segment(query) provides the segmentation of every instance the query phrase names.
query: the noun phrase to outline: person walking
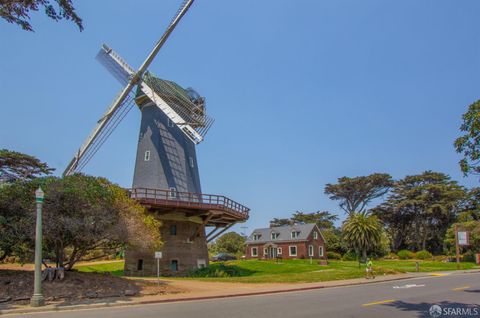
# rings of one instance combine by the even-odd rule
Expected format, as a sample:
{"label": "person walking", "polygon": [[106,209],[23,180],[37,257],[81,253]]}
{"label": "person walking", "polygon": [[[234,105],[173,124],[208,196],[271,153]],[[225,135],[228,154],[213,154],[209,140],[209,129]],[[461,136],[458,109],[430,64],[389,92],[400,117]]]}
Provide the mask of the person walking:
{"label": "person walking", "polygon": [[370,257],[368,260],[367,258],[366,271],[366,279],[372,278],[373,279],[375,278],[373,270],[373,263]]}

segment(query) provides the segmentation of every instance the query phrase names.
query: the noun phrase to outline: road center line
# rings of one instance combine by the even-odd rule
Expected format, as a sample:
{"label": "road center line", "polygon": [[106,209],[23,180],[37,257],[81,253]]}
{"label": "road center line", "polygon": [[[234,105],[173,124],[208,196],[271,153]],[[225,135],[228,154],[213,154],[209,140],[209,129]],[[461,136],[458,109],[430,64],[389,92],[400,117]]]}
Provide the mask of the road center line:
{"label": "road center line", "polygon": [[454,291],[459,291],[470,288],[470,286],[466,285],[468,286],[464,286],[451,289]]}
{"label": "road center line", "polygon": [[390,300],[385,300],[373,302],[368,303],[364,304],[362,304],[363,307],[367,307],[369,306],[381,304],[390,303],[396,301],[393,299],[388,299]]}

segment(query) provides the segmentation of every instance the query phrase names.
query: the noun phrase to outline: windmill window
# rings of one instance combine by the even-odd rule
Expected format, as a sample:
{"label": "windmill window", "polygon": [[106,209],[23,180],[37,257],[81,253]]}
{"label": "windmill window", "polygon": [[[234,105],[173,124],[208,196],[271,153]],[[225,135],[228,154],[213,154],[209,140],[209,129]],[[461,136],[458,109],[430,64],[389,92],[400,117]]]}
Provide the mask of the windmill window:
{"label": "windmill window", "polygon": [[143,269],[143,259],[138,259],[137,262],[137,271],[142,271]]}
{"label": "windmill window", "polygon": [[192,167],[193,169],[194,165],[194,161],[192,157],[189,157],[189,161],[190,167]]}
{"label": "windmill window", "polygon": [[174,224],[170,226],[170,235],[177,235],[177,226]]}
{"label": "windmill window", "polygon": [[171,271],[176,272],[178,271],[178,260],[172,260],[171,263]]}
{"label": "windmill window", "polygon": [[169,197],[172,198],[176,198],[177,196],[177,192],[175,187],[170,187],[169,192]]}
{"label": "windmill window", "polygon": [[172,120],[170,119],[168,119],[168,127],[174,127],[174,124]]}
{"label": "windmill window", "polygon": [[150,151],[148,150],[146,151],[145,152],[144,157],[144,161],[149,161],[150,159]]}

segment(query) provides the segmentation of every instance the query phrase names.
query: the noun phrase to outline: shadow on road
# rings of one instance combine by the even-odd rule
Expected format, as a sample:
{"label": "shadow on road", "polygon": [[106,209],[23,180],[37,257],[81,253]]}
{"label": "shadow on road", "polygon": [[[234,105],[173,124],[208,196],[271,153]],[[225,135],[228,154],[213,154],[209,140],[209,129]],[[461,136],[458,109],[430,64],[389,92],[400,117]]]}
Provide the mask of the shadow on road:
{"label": "shadow on road", "polygon": [[[422,318],[441,317],[471,317],[476,315],[465,315],[453,313],[453,311],[457,310],[458,308],[468,310],[469,308],[473,312],[474,308],[480,309],[479,305],[475,304],[445,301],[434,303],[427,303],[423,302],[415,303],[410,303],[402,301],[396,301],[391,303],[385,304],[383,306],[393,307],[402,311],[406,312],[410,312],[416,314],[415,318],[416,317]],[[431,315],[430,310],[433,305],[437,305],[441,311],[439,316]]]}

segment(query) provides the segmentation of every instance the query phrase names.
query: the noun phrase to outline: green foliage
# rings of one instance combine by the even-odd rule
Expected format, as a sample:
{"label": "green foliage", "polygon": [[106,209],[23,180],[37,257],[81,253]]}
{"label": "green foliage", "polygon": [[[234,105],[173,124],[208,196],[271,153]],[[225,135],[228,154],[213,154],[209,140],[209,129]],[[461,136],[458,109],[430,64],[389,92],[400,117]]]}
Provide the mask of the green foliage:
{"label": "green foliage", "polygon": [[479,100],[469,106],[468,111],[462,116],[463,122],[459,130],[464,134],[456,139],[454,145],[457,152],[463,155],[463,159],[460,160],[459,164],[461,169],[465,176],[472,174],[480,174],[480,142],[479,144],[480,136],[480,100]]}
{"label": "green foliage", "polygon": [[274,227],[287,225],[302,224],[317,224],[318,227],[323,230],[323,229],[332,228],[335,221],[339,218],[335,215],[334,215],[327,211],[318,211],[310,213],[305,213],[300,211],[296,211],[291,218],[287,219],[284,218],[282,219],[275,218],[270,221],[270,227]]}
{"label": "green foliage", "polygon": [[443,247],[443,238],[448,227],[454,222],[457,215],[462,208],[467,195],[466,191],[448,176],[442,173],[426,171],[419,175],[407,176],[403,179],[396,182],[386,202],[371,210],[385,225],[388,233],[392,239],[392,250],[396,251],[402,247],[418,250],[428,249],[439,254]]}
{"label": "green foliage", "polygon": [[188,277],[237,277],[250,275],[251,271],[246,270],[241,268],[241,267],[222,264],[214,264],[216,265],[211,265],[207,267],[197,269],[189,271],[187,274]]}
{"label": "green foliage", "polygon": [[367,252],[379,246],[381,242],[383,229],[379,221],[376,216],[363,213],[353,213],[343,222],[342,231],[343,237],[348,246],[361,253],[363,258],[367,258]]}
{"label": "green foliage", "polygon": [[382,196],[387,193],[393,184],[393,180],[389,174],[379,173],[375,173],[368,176],[363,176],[351,178],[347,177],[338,178],[338,184],[328,184],[325,186],[324,193],[328,195],[330,199],[340,201],[340,207],[349,215],[357,212],[361,213],[365,212],[367,205],[373,200]]}
{"label": "green foliage", "polygon": [[347,252],[342,256],[342,260],[345,261],[356,261],[358,260],[358,256],[356,252],[351,250]]}
{"label": "green foliage", "polygon": [[82,260],[93,251],[102,251],[99,257],[111,254],[130,245],[143,249],[153,249],[161,243],[159,235],[159,221],[147,214],[143,207],[129,197],[125,190],[109,182],[105,179],[76,174],[62,178],[51,177],[24,182],[17,181],[12,184],[0,188],[0,215],[2,235],[0,237],[1,258],[14,254],[22,259],[27,259],[31,256],[33,249],[35,221],[34,196],[35,189],[41,184],[45,194],[45,201],[43,205],[43,214],[44,252],[45,258],[53,258],[59,266],[65,267],[69,271],[77,261]]}
{"label": "green foliage", "polygon": [[27,1],[15,0],[2,0],[0,3],[0,17],[6,20],[7,22],[19,25],[23,30],[32,31],[34,30],[28,21],[31,17],[29,15],[30,11],[37,11],[43,6],[46,15],[50,18],[56,21],[63,20],[61,19],[72,20],[79,28],[81,32],[83,28],[82,20],[76,13],[71,0],[55,0],[54,3],[56,3],[58,7],[57,9],[52,5],[50,0],[31,0]]}
{"label": "green foliage", "polygon": [[343,257],[342,256],[340,253],[338,253],[331,251],[327,251],[327,259],[339,260]]}
{"label": "green foliage", "polygon": [[418,259],[423,260],[430,259],[432,258],[432,254],[426,250],[422,250],[417,252],[416,251],[415,258]]}
{"label": "green foliage", "polygon": [[340,254],[345,253],[348,249],[348,247],[342,239],[342,235],[340,229],[334,227],[322,230],[322,234],[325,239],[326,243],[325,241],[327,251],[332,251]]}
{"label": "green foliage", "polygon": [[5,149],[0,149],[0,184],[3,182],[12,182],[18,180],[22,180],[24,181],[31,180],[38,177],[51,174],[55,169],[48,167],[47,164],[32,156],[18,152],[12,151]]}
{"label": "green foliage", "polygon": [[237,233],[232,231],[225,234],[219,237],[214,243],[210,245],[211,252],[215,254],[220,253],[227,253],[236,255],[243,254],[245,250],[245,237]]}
{"label": "green foliage", "polygon": [[397,254],[400,259],[403,260],[410,259],[414,258],[415,254],[412,252],[408,250],[399,250]]}

